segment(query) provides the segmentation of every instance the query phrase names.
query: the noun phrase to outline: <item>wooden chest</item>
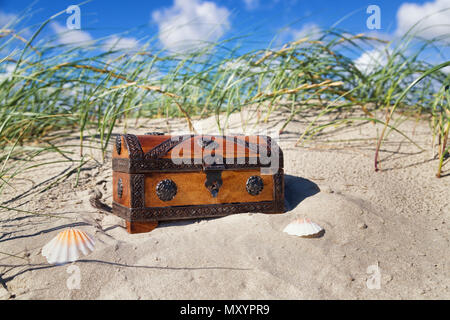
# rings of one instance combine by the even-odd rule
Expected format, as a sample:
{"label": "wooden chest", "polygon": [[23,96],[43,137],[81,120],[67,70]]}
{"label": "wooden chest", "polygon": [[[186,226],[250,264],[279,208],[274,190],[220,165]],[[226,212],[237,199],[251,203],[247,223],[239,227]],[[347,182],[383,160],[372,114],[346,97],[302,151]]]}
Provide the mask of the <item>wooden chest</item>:
{"label": "wooden chest", "polygon": [[146,232],[156,228],[158,221],[224,216],[237,213],[249,212],[284,213],[284,193],[283,154],[277,144],[268,136],[226,136],[188,135],[174,136],[152,133],[145,135],[126,134],[117,136],[113,154],[112,166],[113,170],[113,213],[125,219],[128,233]]}

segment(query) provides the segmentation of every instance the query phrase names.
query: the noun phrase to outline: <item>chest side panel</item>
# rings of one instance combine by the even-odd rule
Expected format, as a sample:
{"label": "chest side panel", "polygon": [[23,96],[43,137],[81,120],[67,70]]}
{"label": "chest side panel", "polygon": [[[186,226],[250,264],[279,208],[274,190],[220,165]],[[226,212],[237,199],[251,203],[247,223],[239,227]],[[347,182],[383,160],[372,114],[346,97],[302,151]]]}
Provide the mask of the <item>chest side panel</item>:
{"label": "chest side panel", "polygon": [[113,172],[112,182],[113,184],[113,201],[122,205],[126,207],[131,207],[131,194],[130,179],[130,175],[126,173],[118,172]]}

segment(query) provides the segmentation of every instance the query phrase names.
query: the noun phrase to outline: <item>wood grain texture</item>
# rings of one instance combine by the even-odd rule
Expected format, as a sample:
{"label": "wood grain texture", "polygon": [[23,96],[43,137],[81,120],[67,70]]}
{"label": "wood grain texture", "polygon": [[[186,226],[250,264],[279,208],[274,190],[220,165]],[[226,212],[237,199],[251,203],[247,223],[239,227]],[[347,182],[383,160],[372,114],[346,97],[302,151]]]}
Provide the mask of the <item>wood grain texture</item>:
{"label": "wood grain texture", "polygon": [[115,143],[112,152],[112,157],[115,158],[129,158],[129,155],[125,140],[124,139],[124,138],[121,134],[120,136],[121,144],[120,142],[121,147],[120,154],[119,154],[116,149],[116,145]]}
{"label": "wood grain texture", "polygon": [[[201,159],[203,154],[209,155],[212,151],[205,149],[204,150],[197,144],[197,140],[207,136],[196,136],[191,139],[182,142],[175,147],[166,154],[161,157],[166,159],[175,158],[197,158]],[[259,153],[248,148],[239,143],[235,143],[227,139],[223,139],[221,136],[216,136],[214,141],[218,143],[219,147],[215,149],[215,154],[223,157],[223,158],[258,157]],[[136,136],[143,154],[147,154],[151,150],[167,140],[171,139],[173,137],[169,135],[154,136],[150,135],[141,135]],[[246,142],[251,144],[258,145],[262,148],[266,148],[267,144],[264,138],[257,136],[243,136],[241,137],[235,137],[236,141]],[[129,158],[130,156],[127,143],[124,135],[120,135],[121,143],[121,151],[119,155],[115,147],[113,147],[112,154],[113,158]]]}
{"label": "wood grain texture", "polygon": [[126,228],[128,233],[130,234],[143,233],[152,231],[154,229],[158,226],[158,222],[157,221],[143,222],[134,222],[126,221]]}
{"label": "wood grain texture", "polygon": [[[113,172],[112,178],[113,188],[113,201],[127,207],[131,207],[131,199],[130,178],[130,174],[119,172]],[[122,197],[119,197],[118,192],[118,182],[120,178],[122,181]]]}
{"label": "wood grain texture", "polygon": [[[255,170],[222,171],[222,179],[223,183],[219,190],[217,197],[213,198],[205,186],[206,176],[206,172],[187,172],[165,173],[153,173],[145,175],[145,207],[159,207],[174,206],[197,205],[210,204],[231,203],[248,202],[271,201],[274,199],[273,175],[260,175],[260,170]],[[170,179],[176,183],[177,187],[177,194],[171,201],[163,201],[158,198],[156,194],[156,186],[158,182],[165,179]],[[260,176],[264,183],[264,187],[260,194],[253,196],[246,191],[246,183],[248,178],[254,175]]]}
{"label": "wood grain texture", "polygon": [[[205,156],[210,156],[213,150],[202,149],[197,142],[197,140],[202,139],[201,135],[185,141],[184,141],[175,147],[162,158],[181,159],[185,158],[190,159],[201,159]],[[214,152],[215,154],[224,158],[225,159],[232,159],[246,157],[257,158],[259,154],[242,145],[223,138],[219,136],[220,137],[215,137],[215,141],[218,145]],[[260,143],[261,148],[266,146],[265,141],[257,136],[252,136],[248,137],[241,137],[236,139],[256,144]]]}
{"label": "wood grain texture", "polygon": [[[271,137],[257,136],[243,136],[229,137],[219,136],[209,137],[214,143],[214,148],[208,147],[213,142],[208,142],[208,136],[185,135],[174,137],[167,135],[136,136],[131,134],[118,136],[113,151],[113,213],[127,220],[127,232],[132,233],[148,232],[156,228],[158,221],[163,221],[209,217],[216,217],[245,212],[284,213],[284,193],[283,156],[281,150],[274,152]],[[251,195],[247,190],[247,181],[252,175],[262,178],[263,188],[259,194]],[[168,196],[168,192],[173,192],[174,187],[165,187],[161,184],[158,192],[162,198],[171,199],[165,202],[159,198],[156,191],[157,184],[167,178],[176,184],[176,193],[174,197]],[[272,171],[267,169],[272,163],[260,159],[269,160],[270,154],[275,155],[279,161]],[[219,175],[222,182],[216,197],[212,197],[211,190],[215,194]],[[187,160],[197,159],[199,163],[190,161],[178,161],[182,159]],[[263,167],[265,171],[265,175],[260,174]],[[210,190],[204,185],[207,180]]]}

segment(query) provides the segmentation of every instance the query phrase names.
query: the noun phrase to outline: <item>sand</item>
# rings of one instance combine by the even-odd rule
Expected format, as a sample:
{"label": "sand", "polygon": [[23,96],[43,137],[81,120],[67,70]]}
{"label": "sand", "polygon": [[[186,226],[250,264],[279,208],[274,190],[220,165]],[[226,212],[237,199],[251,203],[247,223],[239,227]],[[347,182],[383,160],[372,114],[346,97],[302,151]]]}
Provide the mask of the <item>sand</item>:
{"label": "sand", "polygon": [[[382,172],[374,172],[373,159],[377,134],[381,128],[370,123],[362,123],[353,127],[333,128],[302,146],[295,146],[295,142],[306,127],[308,119],[299,116],[288,125],[279,139],[285,158],[287,213],[279,215],[245,213],[218,218],[163,223],[151,233],[128,235],[122,219],[94,210],[89,203],[89,192],[95,188],[101,191],[105,202],[111,204],[111,162],[109,157],[104,164],[92,160],[82,170],[76,187],[76,165],[69,168],[67,163],[55,163],[25,171],[2,196],[1,205],[28,211],[55,215],[59,218],[9,211],[0,212],[0,251],[14,256],[0,255],[0,299],[450,299],[450,249],[449,235],[450,197],[450,177],[448,164],[441,180],[435,177],[437,166],[428,124],[421,121],[405,121],[398,126],[422,147],[422,151],[395,132],[391,133],[382,148]],[[96,238],[95,252],[69,265],[53,266],[41,254],[41,248],[61,231],[73,225]],[[297,217],[309,218],[325,229],[323,237],[308,239],[288,235],[281,230]],[[140,121],[137,129],[127,132],[139,134],[150,131],[180,131],[185,125],[183,119],[163,120]],[[227,119],[230,132],[242,132],[242,118],[257,119],[252,116],[236,114]],[[215,118],[195,121],[195,127],[204,131],[216,131]],[[277,128],[288,115],[279,111],[271,117],[266,127]],[[46,191],[52,178],[73,172]],[[39,161],[56,160],[58,155],[45,155]],[[72,140],[65,141],[68,145],[78,143],[74,135]],[[100,160],[98,154],[88,150],[94,159]],[[123,132],[119,127],[114,133]]]}

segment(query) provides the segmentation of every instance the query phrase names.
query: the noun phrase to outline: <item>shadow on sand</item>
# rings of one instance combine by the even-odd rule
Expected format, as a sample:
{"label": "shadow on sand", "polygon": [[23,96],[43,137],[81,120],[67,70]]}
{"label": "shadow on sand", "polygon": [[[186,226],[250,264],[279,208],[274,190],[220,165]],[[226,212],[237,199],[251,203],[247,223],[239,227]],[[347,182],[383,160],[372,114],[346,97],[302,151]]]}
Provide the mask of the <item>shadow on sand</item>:
{"label": "shadow on sand", "polygon": [[286,211],[292,210],[298,206],[303,200],[320,192],[319,186],[313,182],[307,179],[295,176],[289,175],[285,175],[285,205]]}
{"label": "shadow on sand", "polygon": [[[320,191],[319,187],[313,182],[307,179],[291,175],[285,175],[285,204],[286,212],[292,210],[296,207],[305,199],[316,194]],[[175,221],[161,221],[158,226],[158,228],[162,227],[166,227],[188,225],[194,223],[200,222],[202,220],[213,220],[222,218],[223,217],[212,218],[208,218],[194,219]]]}

